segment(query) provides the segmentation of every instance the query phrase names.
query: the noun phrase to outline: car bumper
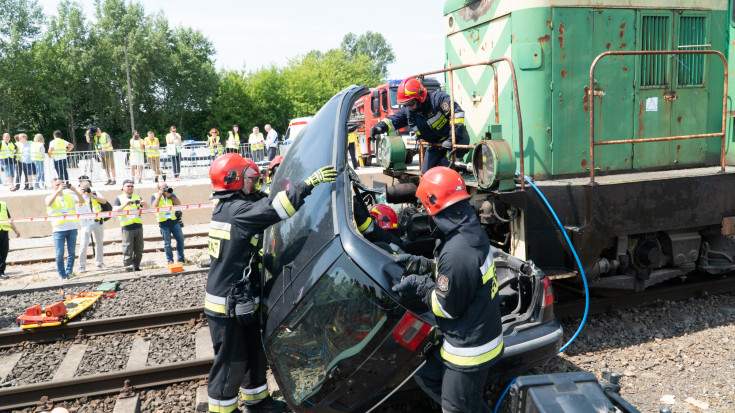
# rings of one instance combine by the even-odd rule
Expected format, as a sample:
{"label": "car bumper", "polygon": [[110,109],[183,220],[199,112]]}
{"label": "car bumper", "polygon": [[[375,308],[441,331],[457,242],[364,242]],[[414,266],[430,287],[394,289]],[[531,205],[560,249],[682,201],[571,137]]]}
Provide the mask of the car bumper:
{"label": "car bumper", "polygon": [[492,367],[488,377],[488,383],[510,380],[535,367],[542,365],[556,354],[561,345],[563,337],[563,330],[557,319],[554,318],[548,322],[518,331],[514,334],[504,336],[504,351],[501,359]]}

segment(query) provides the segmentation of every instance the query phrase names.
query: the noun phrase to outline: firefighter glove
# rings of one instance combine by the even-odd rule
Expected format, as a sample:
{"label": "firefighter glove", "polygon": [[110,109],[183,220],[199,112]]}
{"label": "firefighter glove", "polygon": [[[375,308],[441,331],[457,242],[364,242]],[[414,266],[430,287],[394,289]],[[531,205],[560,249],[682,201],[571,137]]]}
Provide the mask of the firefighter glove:
{"label": "firefighter glove", "polygon": [[405,267],[404,274],[429,274],[433,271],[434,265],[434,261],[422,256],[417,256],[410,254],[401,254],[396,257],[396,262],[397,262]]}
{"label": "firefighter glove", "polygon": [[[363,200],[356,194],[353,201],[354,218],[358,228],[363,228],[367,222],[370,218],[369,212]],[[367,229],[366,227],[362,230]]]}
{"label": "firefighter glove", "polygon": [[442,142],[442,148],[449,150],[453,149],[452,148],[452,143],[450,138],[446,139]]}
{"label": "firefighter glove", "polygon": [[335,167],[331,165],[328,165],[321,168],[316,171],[304,181],[307,185],[313,188],[322,183],[326,182],[335,181],[337,174]]}
{"label": "firefighter glove", "polygon": [[434,281],[429,276],[423,275],[412,274],[405,277],[397,284],[392,287],[392,291],[403,294],[414,288],[417,296],[423,298],[427,296],[435,286]]}
{"label": "firefighter glove", "polygon": [[252,324],[256,319],[255,313],[256,305],[252,296],[250,283],[247,279],[243,279],[234,284],[226,298],[226,309],[228,317],[234,317],[240,325],[245,326]]}
{"label": "firefighter glove", "polygon": [[381,121],[377,123],[371,128],[370,135],[371,137],[375,137],[379,134],[386,133],[388,130],[387,125],[382,121]]}

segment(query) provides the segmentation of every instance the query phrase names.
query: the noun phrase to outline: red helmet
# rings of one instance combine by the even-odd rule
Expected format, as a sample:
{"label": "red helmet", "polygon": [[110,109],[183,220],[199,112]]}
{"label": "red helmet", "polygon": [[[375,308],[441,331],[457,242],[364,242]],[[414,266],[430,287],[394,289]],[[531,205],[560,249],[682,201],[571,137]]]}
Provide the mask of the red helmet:
{"label": "red helmet", "polygon": [[278,155],[280,156],[277,156],[271,161],[269,165],[269,169],[272,170],[274,167],[279,166],[283,159],[283,155]]}
{"label": "red helmet", "polygon": [[461,176],[455,171],[447,167],[439,166],[431,169],[425,173],[421,179],[418,187],[416,193],[417,198],[421,201],[426,208],[429,215],[434,215],[447,207],[470,197],[467,192],[465,183]]}
{"label": "red helmet", "polygon": [[420,82],[420,81],[415,78],[408,78],[403,81],[400,84],[397,91],[397,103],[404,103],[409,101],[413,99],[417,99],[421,102],[424,102],[427,96],[427,91]]}
{"label": "red helmet", "polygon": [[241,190],[244,184],[243,177],[253,178],[257,178],[260,174],[258,167],[252,160],[245,158],[236,153],[230,153],[219,157],[214,160],[210,167],[209,175],[215,192],[220,191],[234,191]]}
{"label": "red helmet", "polygon": [[396,212],[392,208],[387,205],[383,204],[375,204],[371,209],[369,213],[375,218],[377,222],[379,227],[385,230],[390,230],[398,228],[398,218]]}

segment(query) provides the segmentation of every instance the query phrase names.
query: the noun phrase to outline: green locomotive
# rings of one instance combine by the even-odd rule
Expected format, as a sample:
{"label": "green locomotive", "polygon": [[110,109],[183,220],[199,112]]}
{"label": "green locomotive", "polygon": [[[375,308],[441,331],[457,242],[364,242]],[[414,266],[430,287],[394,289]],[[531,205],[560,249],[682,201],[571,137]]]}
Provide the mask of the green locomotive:
{"label": "green locomotive", "polygon": [[575,276],[576,266],[539,195],[513,177],[516,170],[533,179],[558,215],[578,253],[591,286],[599,290],[637,290],[696,270],[715,275],[735,269],[735,168],[726,166],[735,164],[731,111],[733,90],[727,81],[734,75],[726,63],[735,51],[733,0],[447,0],[443,11],[446,37],[446,89],[462,107],[475,150],[463,160],[472,164],[477,182],[472,184],[483,222],[496,245],[521,258],[532,260],[559,278]]}

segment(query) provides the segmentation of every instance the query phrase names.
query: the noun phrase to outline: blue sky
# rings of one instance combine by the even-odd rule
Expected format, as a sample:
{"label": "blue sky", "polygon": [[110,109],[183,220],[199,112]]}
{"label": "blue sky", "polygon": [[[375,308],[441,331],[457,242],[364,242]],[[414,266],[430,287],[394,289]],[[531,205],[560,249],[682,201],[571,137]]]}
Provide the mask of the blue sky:
{"label": "blue sky", "polygon": [[[444,63],[443,0],[392,0],[342,1],[312,0],[303,2],[276,0],[265,1],[233,0],[143,0],[147,15],[161,9],[173,27],[181,25],[200,30],[213,44],[216,50],[215,62],[217,67],[232,70],[254,70],[270,64],[284,66],[288,59],[315,49],[325,51],[339,46],[344,35],[349,32],[360,34],[369,30],[381,33],[392,46],[397,60],[388,67],[391,78],[401,78],[418,73],[442,68]],[[46,14],[55,14],[59,0],[39,0]],[[77,0],[92,19],[94,0]]]}

